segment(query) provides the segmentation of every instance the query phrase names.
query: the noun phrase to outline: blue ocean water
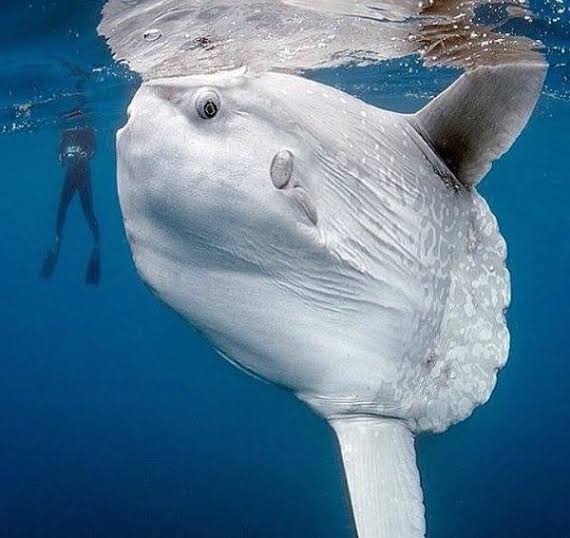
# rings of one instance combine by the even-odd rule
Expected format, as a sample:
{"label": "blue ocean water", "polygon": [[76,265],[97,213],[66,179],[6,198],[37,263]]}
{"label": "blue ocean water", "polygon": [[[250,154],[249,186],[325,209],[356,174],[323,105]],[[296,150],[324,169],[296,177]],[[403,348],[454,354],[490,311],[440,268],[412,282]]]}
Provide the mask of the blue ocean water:
{"label": "blue ocean water", "polygon": [[[126,106],[139,79],[114,63],[95,30],[102,1],[7,2],[0,16],[0,156],[3,180],[0,184],[0,280],[2,284],[0,340],[0,538],[156,537],[347,538],[355,535],[335,440],[328,427],[285,391],[247,377],[220,359],[202,338],[151,296],[136,275],[124,234],[116,191],[114,139],[116,129],[124,123]],[[417,438],[417,450],[427,509],[428,536],[435,538],[570,537],[570,429],[570,292],[570,194],[568,156],[570,145],[570,101],[568,97],[568,12],[565,19],[537,31],[557,45],[550,58],[554,65],[545,91],[530,124],[511,151],[496,164],[480,189],[496,214],[508,243],[513,295],[509,316],[512,342],[510,358],[490,402],[444,434]],[[101,223],[103,278],[98,289],[83,284],[91,237],[76,203],[70,210],[58,269],[49,283],[37,277],[42,257],[51,241],[62,172],[56,156],[61,122],[57,119],[83,99],[98,132],[98,149],[92,165],[96,209]],[[452,79],[454,73],[443,70],[423,81],[421,72],[408,81],[395,64],[379,68],[314,75],[380,106],[414,111]],[[536,3],[538,13],[550,5]]]}

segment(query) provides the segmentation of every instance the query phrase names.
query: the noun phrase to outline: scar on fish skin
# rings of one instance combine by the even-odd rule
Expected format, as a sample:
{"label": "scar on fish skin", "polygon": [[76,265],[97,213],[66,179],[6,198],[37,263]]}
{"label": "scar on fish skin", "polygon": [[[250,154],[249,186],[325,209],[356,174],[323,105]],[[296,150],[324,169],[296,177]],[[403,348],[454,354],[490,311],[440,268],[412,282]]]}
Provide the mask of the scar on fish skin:
{"label": "scar on fish skin", "polygon": [[203,35],[205,36],[199,36],[194,39],[194,42],[199,46],[203,48],[209,49],[213,48],[213,41],[211,37],[207,35]]}

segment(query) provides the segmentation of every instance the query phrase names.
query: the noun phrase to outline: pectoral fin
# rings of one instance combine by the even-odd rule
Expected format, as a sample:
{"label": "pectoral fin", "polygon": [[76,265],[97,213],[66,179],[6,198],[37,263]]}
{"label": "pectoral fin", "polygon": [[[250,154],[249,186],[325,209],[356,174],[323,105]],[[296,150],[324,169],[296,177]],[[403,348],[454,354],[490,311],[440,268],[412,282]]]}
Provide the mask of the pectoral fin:
{"label": "pectoral fin", "polygon": [[317,210],[308,193],[303,187],[297,186],[288,190],[288,194],[299,209],[313,225],[318,225],[318,215]]}
{"label": "pectoral fin", "polygon": [[274,157],[270,169],[270,176],[273,186],[285,194],[307,220],[315,226],[318,222],[318,215],[317,210],[307,190],[294,179],[295,163],[295,158],[293,153],[286,149],[282,149]]}

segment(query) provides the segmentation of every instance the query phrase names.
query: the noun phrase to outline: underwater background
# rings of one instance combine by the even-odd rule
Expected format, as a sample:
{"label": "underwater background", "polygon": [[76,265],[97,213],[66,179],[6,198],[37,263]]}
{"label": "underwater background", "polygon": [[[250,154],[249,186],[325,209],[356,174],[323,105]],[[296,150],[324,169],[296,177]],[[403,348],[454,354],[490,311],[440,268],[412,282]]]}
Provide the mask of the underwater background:
{"label": "underwater background", "polygon": [[[0,222],[2,233],[0,241],[0,538],[109,538],[146,537],[348,538],[354,535],[353,525],[336,442],[328,426],[286,392],[243,375],[219,357],[187,324],[155,300],[136,275],[125,236],[116,191],[114,133],[126,121],[126,106],[138,86],[138,77],[115,63],[96,29],[103,1],[95,0],[10,1],[4,1],[0,19]],[[551,72],[535,114],[514,147],[494,167],[480,188],[496,215],[508,244],[513,297],[508,315],[511,332],[511,353],[490,402],[443,435],[422,435],[415,441],[425,497],[428,534],[431,538],[570,537],[570,289],[570,109],[569,76],[570,18],[567,4],[555,1],[530,3],[538,18],[522,30],[546,43]],[[85,286],[84,277],[91,239],[77,202],[70,207],[58,269],[50,282],[38,278],[42,258],[53,237],[54,220],[63,173],[56,157],[63,115],[81,105],[97,131],[98,149],[92,164],[93,187],[102,236],[102,281],[99,287]],[[422,69],[414,59],[371,67],[315,73],[311,76],[354,94],[380,107],[415,111],[457,76],[457,71]]]}

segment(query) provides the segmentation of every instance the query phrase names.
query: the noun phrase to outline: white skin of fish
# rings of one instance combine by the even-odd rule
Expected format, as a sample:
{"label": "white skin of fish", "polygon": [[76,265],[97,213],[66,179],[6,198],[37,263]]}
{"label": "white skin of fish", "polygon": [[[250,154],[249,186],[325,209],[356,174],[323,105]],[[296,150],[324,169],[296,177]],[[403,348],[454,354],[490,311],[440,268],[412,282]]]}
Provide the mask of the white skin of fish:
{"label": "white skin of fish", "polygon": [[[403,116],[377,109],[338,91],[298,77],[276,74],[254,75],[235,73],[220,75],[160,80],[143,85],[129,108],[129,121],[118,137],[120,196],[127,231],[139,272],[156,294],[206,335],[223,354],[257,375],[289,388],[327,418],[345,413],[371,413],[405,418],[411,400],[417,393],[431,365],[428,356],[441,321],[449,284],[449,266],[459,234],[465,236],[465,220],[457,218],[472,201],[473,192],[449,187],[434,170],[435,155]],[[269,173],[274,155],[285,148],[295,155],[292,181],[307,192],[319,215],[315,227],[287,192],[274,188]],[[203,120],[196,111],[195,100],[210,88],[219,94],[221,105],[217,117]]]}
{"label": "white skin of fish", "polygon": [[[498,370],[508,358],[509,337],[504,312],[510,301],[510,278],[505,266],[506,248],[492,213],[473,187],[522,130],[532,112],[544,80],[544,63],[484,67],[464,76],[414,117],[380,110],[336,90],[296,76],[271,73],[256,75],[243,70],[214,75],[159,79],[144,83],[130,105],[127,125],[117,134],[119,193],[127,234],[139,274],[157,296],[201,331],[226,358],[251,373],[289,389],[331,423],[340,443],[359,538],[418,538],[425,535],[422,495],[415,459],[412,431],[440,431],[465,418],[491,395]],[[216,102],[215,117],[204,118],[204,102]],[[462,174],[459,180],[445,162]],[[448,154],[447,162],[432,149]]]}

